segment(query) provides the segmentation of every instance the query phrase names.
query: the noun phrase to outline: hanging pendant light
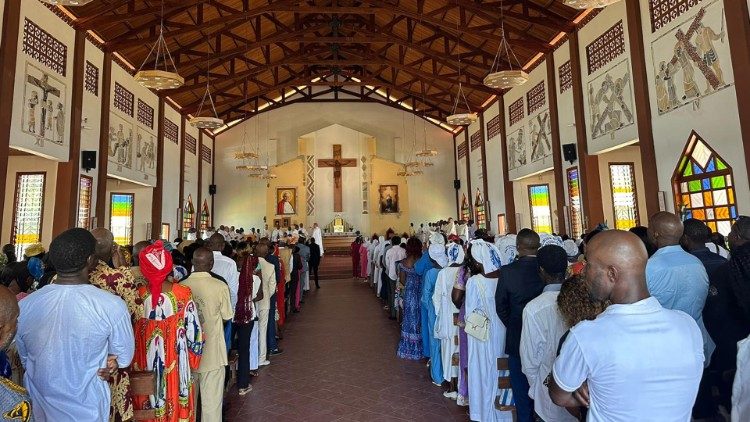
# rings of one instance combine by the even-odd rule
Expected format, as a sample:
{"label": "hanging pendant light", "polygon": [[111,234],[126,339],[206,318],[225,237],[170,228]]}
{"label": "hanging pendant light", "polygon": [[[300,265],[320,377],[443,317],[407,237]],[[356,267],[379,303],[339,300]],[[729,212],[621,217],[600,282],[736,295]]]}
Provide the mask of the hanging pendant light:
{"label": "hanging pendant light", "polygon": [[[180,88],[184,83],[184,78],[177,73],[177,70],[163,35],[163,28],[164,4],[162,0],[162,13],[159,31],[159,35],[155,43],[144,60],[134,78],[138,83],[147,88],[158,90]],[[142,69],[152,56],[153,53],[154,59],[154,69]],[[160,69],[160,62],[164,65]]]}
{"label": "hanging pendant light", "polygon": [[[212,130],[220,128],[224,125],[224,121],[218,117],[218,113],[217,113],[210,89],[210,62],[207,55],[207,66],[206,89],[201,100],[200,105],[195,117],[191,118],[189,122],[191,126],[201,129],[207,129]],[[201,116],[202,111],[207,99],[210,105],[213,116]]]}
{"label": "hanging pendant light", "polygon": [[[423,137],[424,143],[422,148],[416,152],[416,156],[424,158],[437,156],[439,151],[429,148],[427,141],[426,122],[426,115],[423,110],[422,120],[423,126]],[[428,161],[424,160],[422,164],[423,166],[427,167],[426,162]],[[424,96],[423,98],[423,104],[424,102]]]}
{"label": "hanging pendant light", "polygon": [[565,5],[573,8],[581,10],[593,8],[603,8],[621,1],[622,0],[564,0]]}
{"label": "hanging pendant light", "polygon": [[[489,74],[484,79],[484,85],[493,89],[508,89],[526,84],[530,76],[523,69],[508,40],[504,27],[504,6],[502,0],[500,5],[501,17],[501,40]],[[509,69],[501,69],[501,57],[504,55],[507,59]],[[517,68],[513,69],[513,61],[515,61]]]}
{"label": "hanging pendant light", "polygon": [[[461,57],[458,51],[459,44],[457,40],[456,48],[458,61],[457,59],[459,88],[457,93],[451,115],[447,116],[447,123],[456,126],[462,126],[469,125],[477,120],[477,113],[471,112],[471,109],[463,89],[461,79]],[[461,99],[463,100],[465,108],[463,107],[468,113],[458,113],[458,106]],[[456,29],[459,34],[458,39],[461,39],[461,33],[459,29],[459,19],[456,20]]]}
{"label": "hanging pendant light", "polygon": [[[235,152],[235,159],[242,160],[251,160],[259,158],[259,154],[251,149],[248,152],[247,145],[247,128],[248,124],[247,119],[247,112],[245,111],[243,116],[243,120],[245,120],[245,124],[243,126],[242,149],[239,151]],[[248,79],[246,79],[245,88],[245,105],[248,101],[247,85]],[[244,166],[237,166],[238,170],[241,167],[247,168],[248,164]]]}
{"label": "hanging pendant light", "polygon": [[94,0],[40,0],[44,3],[52,5],[67,6],[82,6],[92,2]]}

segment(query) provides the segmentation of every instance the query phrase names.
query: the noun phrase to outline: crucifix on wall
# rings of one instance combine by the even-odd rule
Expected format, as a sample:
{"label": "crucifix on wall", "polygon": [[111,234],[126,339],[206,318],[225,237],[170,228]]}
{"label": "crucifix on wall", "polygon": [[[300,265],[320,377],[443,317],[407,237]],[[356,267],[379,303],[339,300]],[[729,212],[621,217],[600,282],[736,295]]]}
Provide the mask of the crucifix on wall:
{"label": "crucifix on wall", "polygon": [[319,159],[317,164],[319,168],[331,167],[335,170],[333,171],[334,181],[334,212],[342,212],[342,192],[341,171],[342,167],[357,167],[357,158],[342,158],[342,146],[336,143],[333,147],[333,159]]}

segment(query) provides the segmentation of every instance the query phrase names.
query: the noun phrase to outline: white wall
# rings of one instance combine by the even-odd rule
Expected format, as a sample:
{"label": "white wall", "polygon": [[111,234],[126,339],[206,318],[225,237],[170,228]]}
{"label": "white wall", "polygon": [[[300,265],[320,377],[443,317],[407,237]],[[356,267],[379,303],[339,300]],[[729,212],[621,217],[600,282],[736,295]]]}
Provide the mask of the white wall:
{"label": "white wall", "polygon": [[199,218],[198,211],[200,207],[198,203],[198,169],[199,151],[198,140],[199,130],[193,127],[188,123],[186,126],[185,132],[195,138],[196,142],[196,153],[191,153],[186,147],[185,154],[184,185],[184,195],[182,207],[184,207],[184,202],[190,197],[192,200],[195,211],[194,223],[197,229],[199,222]]}
{"label": "white wall", "polygon": [[[505,153],[501,147],[501,136],[497,135],[490,138],[487,129],[489,122],[500,113],[499,107],[499,103],[495,102],[484,111],[485,133],[486,145],[485,143],[486,153],[488,189],[486,201],[487,200],[489,204],[489,209],[488,218],[492,221],[491,226],[493,230],[497,231],[497,215],[506,213],[505,202],[505,194],[502,173],[505,162]],[[501,126],[504,118],[501,116]]]}
{"label": "white wall", "polygon": [[[335,124],[369,135],[376,139],[376,155],[389,160],[394,160],[396,153],[396,138],[412,141],[414,132],[411,115],[384,105],[363,103],[325,103],[321,104],[295,104],[262,114],[238,125],[218,135],[216,139],[216,174],[217,194],[215,198],[215,225],[226,224],[248,227],[262,227],[262,219],[265,214],[265,184],[242,176],[234,167],[238,164],[233,154],[241,149],[243,133],[246,126],[248,139],[255,139],[255,128],[258,123],[260,140],[277,139],[271,155],[272,162],[282,163],[298,156],[298,141],[300,137]],[[409,206],[410,218],[413,222],[432,221],[455,214],[455,192],[453,188],[453,164],[452,135],[429,123],[426,128],[428,141],[431,147],[439,151],[439,156],[434,159],[435,166],[427,170],[424,175],[409,180]],[[422,139],[422,124],[416,121],[418,146]],[[331,157],[330,145],[321,158]],[[261,152],[266,153],[265,145],[261,145]],[[406,125],[407,137],[403,136]]]}
{"label": "white wall", "polygon": [[469,191],[469,175],[467,172],[467,166],[468,154],[462,158],[459,158],[458,151],[460,146],[465,143],[468,152],[470,141],[466,140],[464,132],[461,132],[456,139],[456,146],[457,152],[456,152],[458,176],[458,180],[460,180],[460,188],[458,192],[458,210],[459,214],[455,217],[461,218],[461,215],[464,195],[467,199],[470,210],[470,216],[473,210],[472,192]]}
{"label": "white wall", "polygon": [[164,153],[162,191],[162,223],[166,223],[170,224],[170,233],[176,235],[177,231],[180,227],[177,210],[180,208],[179,191],[180,175],[181,171],[180,166],[180,146],[182,141],[181,116],[168,102],[165,106],[165,119],[170,121],[176,125],[178,129],[177,144],[165,138],[164,139]]}
{"label": "white wall", "polygon": [[[477,190],[478,188],[484,197],[483,182],[484,175],[482,174],[483,170],[482,161],[481,146],[479,146],[474,150],[472,150],[471,142],[471,138],[482,129],[479,119],[467,127],[469,135],[469,160],[471,169],[470,174],[472,190],[470,194],[470,200],[473,205],[476,199]],[[475,219],[475,214],[472,214],[472,219]]]}
{"label": "white wall", "polygon": [[[81,136],[81,151],[97,151],[97,167],[101,121],[101,109],[102,93],[107,88],[102,86],[102,78],[104,53],[87,39],[85,45],[85,60],[93,64],[99,71],[97,96],[85,89],[83,90],[82,113],[82,119],[86,119],[82,125]],[[104,216],[96,216],[96,205],[97,195],[98,173],[97,169],[87,172],[81,169],[81,174],[88,176],[93,178],[91,201],[91,216],[95,218],[97,222],[103,221]]]}

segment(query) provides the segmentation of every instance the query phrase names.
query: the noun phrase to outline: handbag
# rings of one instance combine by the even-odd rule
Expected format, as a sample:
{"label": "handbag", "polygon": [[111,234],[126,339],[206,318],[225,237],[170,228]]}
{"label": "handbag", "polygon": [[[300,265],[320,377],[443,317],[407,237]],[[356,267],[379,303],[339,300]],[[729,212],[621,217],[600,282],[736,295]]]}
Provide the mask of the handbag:
{"label": "handbag", "polygon": [[465,325],[464,329],[467,334],[483,342],[487,341],[489,337],[490,319],[485,312],[486,306],[484,295],[484,288],[480,281],[479,286],[483,302],[483,308],[481,309],[477,308],[470,314],[465,317]]}

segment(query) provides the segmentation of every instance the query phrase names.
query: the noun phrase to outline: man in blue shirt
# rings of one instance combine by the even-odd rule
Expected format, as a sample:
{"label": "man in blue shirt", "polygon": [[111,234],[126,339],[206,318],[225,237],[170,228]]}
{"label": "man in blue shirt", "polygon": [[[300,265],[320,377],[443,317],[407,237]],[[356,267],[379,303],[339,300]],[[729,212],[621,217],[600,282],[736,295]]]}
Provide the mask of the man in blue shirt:
{"label": "man in blue shirt", "polygon": [[658,249],[649,260],[646,267],[646,279],[648,289],[651,295],[655,297],[664,308],[684,311],[696,321],[701,331],[704,341],[704,355],[708,363],[715,346],[708,335],[703,322],[702,314],[708,292],[708,275],[701,261],[689,253],[684,251],[680,244],[683,233],[683,225],[678,216],[668,212],[660,212],[653,215],[650,220],[648,230],[649,241]]}

